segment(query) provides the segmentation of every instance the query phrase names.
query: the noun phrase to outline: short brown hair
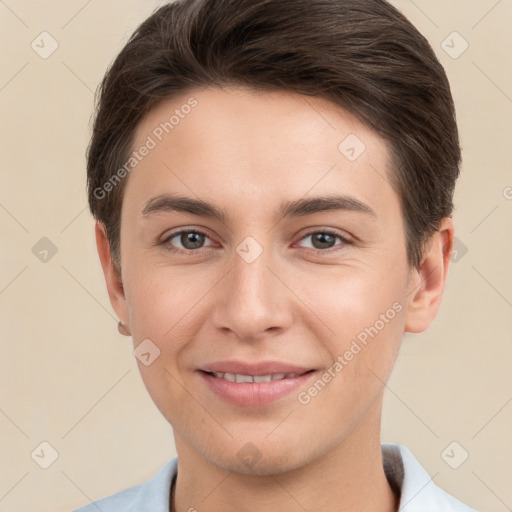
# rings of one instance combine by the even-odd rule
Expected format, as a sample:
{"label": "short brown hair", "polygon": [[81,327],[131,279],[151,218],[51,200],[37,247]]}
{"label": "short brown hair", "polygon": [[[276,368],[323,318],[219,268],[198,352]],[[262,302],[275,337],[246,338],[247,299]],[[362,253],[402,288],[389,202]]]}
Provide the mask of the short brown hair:
{"label": "short brown hair", "polygon": [[325,98],[348,110],[387,141],[393,164],[389,179],[399,197],[404,221],[408,263],[418,268],[426,244],[444,217],[452,216],[453,195],[461,158],[454,105],[447,76],[428,42],[400,12],[384,0],[179,0],[160,7],[138,27],[108,70],[98,89],[93,133],[87,154],[88,198],[92,215],[105,224],[114,264],[120,272],[120,219],[124,180],[105,194],[103,187],[127,161],[137,126],[143,116],[160,102],[197,87],[233,85],[265,90],[285,90]]}

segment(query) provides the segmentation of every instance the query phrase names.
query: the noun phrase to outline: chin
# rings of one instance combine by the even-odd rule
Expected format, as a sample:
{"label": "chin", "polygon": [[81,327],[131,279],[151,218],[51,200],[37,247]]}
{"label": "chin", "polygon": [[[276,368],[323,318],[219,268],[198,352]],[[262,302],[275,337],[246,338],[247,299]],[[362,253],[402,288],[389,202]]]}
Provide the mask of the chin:
{"label": "chin", "polygon": [[237,436],[233,439],[226,440],[226,446],[222,445],[214,450],[211,445],[202,447],[203,456],[212,464],[224,470],[238,474],[264,476],[284,474],[302,467],[316,458],[314,453],[305,453],[304,450],[298,449],[300,445],[291,440],[287,443],[278,437],[274,440],[266,439],[259,440],[257,435],[251,436],[246,433],[242,438]]}
{"label": "chin", "polygon": [[225,470],[239,474],[258,476],[280,475],[300,468],[308,462],[300,459],[295,454],[291,455],[284,450],[272,450],[271,453],[261,453],[261,458],[253,464],[244,461],[237,456],[226,459],[226,457],[222,457],[221,460],[213,461],[218,466]]}

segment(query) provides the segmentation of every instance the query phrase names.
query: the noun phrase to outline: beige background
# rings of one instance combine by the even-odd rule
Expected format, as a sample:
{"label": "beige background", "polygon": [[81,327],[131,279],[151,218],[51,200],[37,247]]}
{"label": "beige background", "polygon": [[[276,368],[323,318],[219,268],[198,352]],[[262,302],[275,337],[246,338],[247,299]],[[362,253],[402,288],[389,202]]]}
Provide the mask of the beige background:
{"label": "beige background", "polygon": [[[0,360],[0,512],[64,512],[149,478],[175,453],[171,429],[152,403],[139,375],[129,339],[118,334],[94,243],[92,219],[86,207],[84,153],[89,135],[93,93],[106,68],[136,26],[161,2],[150,1],[78,0],[66,1],[0,0],[0,28],[3,44],[0,69],[1,151],[0,226],[1,230],[0,299],[2,352]],[[439,485],[480,511],[501,512],[512,509],[511,465],[512,387],[510,378],[512,298],[512,177],[510,156],[512,132],[511,0],[401,0],[394,2],[429,39],[449,74],[458,110],[465,163],[455,196],[455,221],[460,251],[451,266],[447,287],[439,315],[427,333],[405,336],[399,359],[388,385],[383,420],[383,442],[402,442],[412,450]],[[30,455],[45,440],[58,452],[58,459],[47,469],[42,469]],[[30,47],[33,40],[42,47],[40,32],[48,31],[60,46],[45,60]],[[31,250],[42,237],[50,238],[58,252],[43,263]],[[457,469],[452,469],[440,455],[453,440],[460,444],[453,452],[452,463],[466,450],[470,457]],[[470,44],[468,50],[454,59],[441,46],[446,39],[452,55],[463,48],[455,30]],[[45,39],[45,50],[51,49],[50,40]],[[50,448],[42,448],[48,461]]]}

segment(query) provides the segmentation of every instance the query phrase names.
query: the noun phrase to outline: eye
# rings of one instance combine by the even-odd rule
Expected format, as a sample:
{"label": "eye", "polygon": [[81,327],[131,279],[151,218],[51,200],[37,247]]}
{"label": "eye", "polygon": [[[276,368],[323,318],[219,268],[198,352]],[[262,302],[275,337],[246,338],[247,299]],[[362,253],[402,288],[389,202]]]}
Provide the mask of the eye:
{"label": "eye", "polygon": [[333,244],[337,238],[342,241],[342,244],[338,244],[338,246],[350,245],[352,242],[338,233],[334,231],[327,229],[316,231],[312,231],[306,234],[301,240],[304,240],[309,237],[312,237],[312,241],[313,247],[310,248],[326,252],[330,249],[337,246]]}
{"label": "eye", "polygon": [[[208,246],[204,246],[205,239],[210,239],[208,235],[201,230],[193,229],[188,230],[182,230],[172,233],[163,239],[159,244],[165,246],[166,249],[172,252],[188,254],[192,254],[200,249],[211,247],[212,244]],[[302,237],[301,241],[311,237],[313,246],[309,249],[325,252],[333,252],[329,250],[336,246],[336,239],[341,240],[342,244],[337,244],[341,248],[346,245],[352,245],[351,241],[333,230],[323,229],[324,230],[311,231]],[[181,247],[176,245],[181,243]]]}
{"label": "eye", "polygon": [[[203,248],[205,238],[209,238],[207,234],[199,230],[195,229],[193,230],[182,230],[171,234],[161,241],[160,244],[165,246],[169,250],[173,252],[186,253],[190,253]],[[177,248],[172,247],[178,243],[182,246]],[[170,242],[174,239],[178,240],[175,242]]]}

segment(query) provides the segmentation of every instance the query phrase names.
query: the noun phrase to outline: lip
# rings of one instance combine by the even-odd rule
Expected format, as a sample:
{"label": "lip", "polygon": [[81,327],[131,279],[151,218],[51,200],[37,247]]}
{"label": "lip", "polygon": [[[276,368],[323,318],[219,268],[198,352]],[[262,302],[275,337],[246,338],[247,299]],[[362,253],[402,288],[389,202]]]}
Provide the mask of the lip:
{"label": "lip", "polygon": [[[305,385],[309,380],[316,376],[317,370],[291,364],[273,361],[267,361],[249,364],[238,361],[224,361],[206,365],[197,371],[201,379],[211,391],[223,400],[233,405],[249,408],[255,408],[268,405],[289,395],[300,387]],[[279,373],[299,373],[295,377],[266,382],[241,383],[233,382],[213,376],[206,372],[232,373],[246,375],[265,375]]]}

